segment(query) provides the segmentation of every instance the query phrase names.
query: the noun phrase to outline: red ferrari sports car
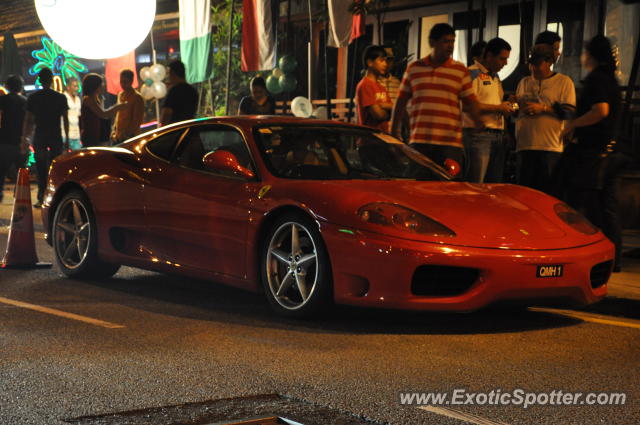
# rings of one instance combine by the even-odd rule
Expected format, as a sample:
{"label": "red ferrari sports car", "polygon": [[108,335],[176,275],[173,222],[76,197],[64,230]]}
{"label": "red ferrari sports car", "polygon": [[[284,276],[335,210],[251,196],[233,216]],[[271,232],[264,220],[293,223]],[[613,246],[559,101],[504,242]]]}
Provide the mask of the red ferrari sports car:
{"label": "red ferrari sports car", "polygon": [[471,311],[497,301],[592,303],[605,296],[614,256],[614,246],[582,216],[557,199],[527,188],[508,184],[474,184],[452,181],[445,171],[414,150],[390,136],[368,128],[334,122],[282,117],[224,117],[192,120],[157,129],[110,148],[89,148],[59,156],[51,167],[42,215],[48,241],[53,246],[58,267],[69,277],[110,277],[123,265],[208,279],[254,291],[263,290],[271,306],[280,314],[299,316],[313,314],[329,302],[396,309]]}

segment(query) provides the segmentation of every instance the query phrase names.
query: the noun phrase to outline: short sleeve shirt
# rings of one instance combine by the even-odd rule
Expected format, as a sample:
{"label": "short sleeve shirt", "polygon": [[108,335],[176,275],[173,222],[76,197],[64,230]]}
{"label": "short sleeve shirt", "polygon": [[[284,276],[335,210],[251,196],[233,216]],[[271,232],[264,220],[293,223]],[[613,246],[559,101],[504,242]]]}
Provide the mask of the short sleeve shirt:
{"label": "short sleeve shirt", "polygon": [[395,104],[397,98],[400,85],[400,80],[392,74],[390,74],[386,77],[382,76],[378,78],[378,82],[386,89],[391,102]]}
{"label": "short sleeve shirt", "polygon": [[580,146],[585,148],[602,149],[614,138],[615,129],[619,115],[621,99],[619,87],[614,75],[601,68],[596,68],[588,75],[583,82],[583,89],[577,103],[577,116],[581,116],[590,111],[593,105],[600,103],[607,103],[609,106],[609,115],[597,123],[589,126],[577,127],[575,131],[575,135]]}
{"label": "short sleeve shirt", "polygon": [[384,131],[388,131],[388,120],[380,121],[373,117],[370,113],[368,108],[373,105],[383,103],[389,103],[390,101],[386,88],[381,85],[377,82],[365,77],[358,83],[356,90],[356,101],[358,116],[358,124],[376,128]]}
{"label": "short sleeve shirt", "polygon": [[[483,104],[494,105],[501,105],[504,94],[501,81],[497,74],[493,74],[480,63],[477,62],[468,68],[471,76],[473,89],[479,102]],[[504,129],[504,119],[501,113],[482,114],[482,117],[485,127],[491,129]],[[475,124],[468,114],[463,113],[463,128],[475,128]]]}
{"label": "short sleeve shirt", "polygon": [[[530,116],[520,112],[516,121],[516,150],[538,150],[554,152],[563,152],[563,143],[560,136],[564,126],[564,122],[553,115],[544,113]],[[552,108],[557,103],[575,106],[576,102],[575,88],[572,80],[568,76],[557,73],[543,80],[537,80],[531,76],[524,77],[517,86],[516,94],[521,111],[528,102],[541,103]]]}
{"label": "short sleeve shirt", "polygon": [[46,88],[35,92],[30,95],[27,100],[27,110],[33,114],[35,124],[34,145],[38,145],[55,146],[62,143],[61,122],[61,117],[65,114],[68,109],[66,96],[51,89]]}
{"label": "short sleeve shirt", "polygon": [[431,57],[428,56],[409,65],[405,73],[400,87],[399,98],[409,99],[408,108],[411,130],[410,143],[423,143],[450,146],[462,148],[462,130],[460,101],[464,99],[475,100],[476,96],[473,91],[470,74],[466,67],[461,63],[450,58],[441,65],[435,66],[432,62]]}
{"label": "short sleeve shirt", "polygon": [[260,104],[254,100],[251,96],[246,96],[241,99],[239,107],[240,114],[245,115],[275,115],[275,100],[271,96],[267,96],[267,98],[263,104]]}
{"label": "short sleeve shirt", "polygon": [[8,94],[6,95],[0,96],[0,112],[2,116],[0,127],[0,144],[19,145],[22,134],[23,124],[26,107],[26,99],[22,96],[18,94]]}
{"label": "short sleeve shirt", "polygon": [[169,123],[177,122],[194,118],[198,103],[198,93],[192,86],[187,83],[181,83],[171,87],[164,102],[163,106],[170,108],[172,112]]}

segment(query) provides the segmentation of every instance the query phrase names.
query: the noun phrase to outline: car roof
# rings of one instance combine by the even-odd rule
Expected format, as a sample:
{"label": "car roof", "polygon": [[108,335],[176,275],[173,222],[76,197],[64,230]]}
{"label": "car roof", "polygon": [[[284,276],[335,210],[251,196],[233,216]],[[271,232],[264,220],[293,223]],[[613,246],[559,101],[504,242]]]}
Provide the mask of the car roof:
{"label": "car roof", "polygon": [[374,129],[340,121],[328,120],[322,120],[310,118],[302,118],[293,116],[281,115],[240,115],[238,116],[219,116],[198,118],[191,120],[173,124],[177,127],[182,125],[186,125],[198,123],[214,123],[238,125],[248,127],[263,125],[293,125],[297,124],[304,125],[335,126],[341,126],[347,128],[357,128],[366,129],[372,131],[376,131]]}

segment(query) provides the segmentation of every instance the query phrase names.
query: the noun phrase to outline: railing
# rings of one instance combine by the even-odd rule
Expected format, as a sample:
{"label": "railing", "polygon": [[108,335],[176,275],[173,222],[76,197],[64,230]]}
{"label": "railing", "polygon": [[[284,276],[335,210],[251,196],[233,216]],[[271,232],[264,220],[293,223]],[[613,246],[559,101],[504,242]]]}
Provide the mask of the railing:
{"label": "railing", "polygon": [[[330,99],[331,107],[331,116],[327,119],[355,123],[357,122],[355,104],[352,108],[351,114],[349,114],[349,104],[352,100],[348,98],[341,99]],[[276,114],[289,114],[291,113],[290,109],[291,101],[286,101],[286,110],[284,101],[276,101]],[[321,99],[317,100],[313,100],[312,103],[315,109],[321,106],[326,107],[327,102],[326,99]]]}

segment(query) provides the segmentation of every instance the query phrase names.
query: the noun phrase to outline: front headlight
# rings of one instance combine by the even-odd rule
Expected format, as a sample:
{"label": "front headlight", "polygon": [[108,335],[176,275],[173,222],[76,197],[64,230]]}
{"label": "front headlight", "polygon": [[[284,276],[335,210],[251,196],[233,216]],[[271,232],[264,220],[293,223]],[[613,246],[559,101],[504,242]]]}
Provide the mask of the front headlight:
{"label": "front headlight", "polygon": [[565,203],[559,203],[554,206],[554,211],[561,220],[578,232],[588,235],[592,235],[598,232],[598,228],[594,226],[581,214]]}
{"label": "front headlight", "polygon": [[389,203],[378,202],[365,205],[358,209],[357,213],[361,220],[365,222],[383,226],[392,227],[405,232],[436,236],[456,237],[456,234],[452,230],[432,219],[413,210],[397,205]]}

